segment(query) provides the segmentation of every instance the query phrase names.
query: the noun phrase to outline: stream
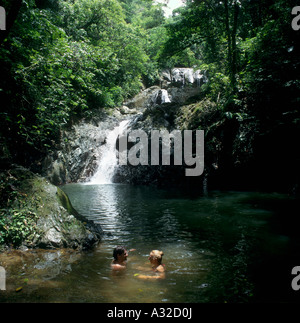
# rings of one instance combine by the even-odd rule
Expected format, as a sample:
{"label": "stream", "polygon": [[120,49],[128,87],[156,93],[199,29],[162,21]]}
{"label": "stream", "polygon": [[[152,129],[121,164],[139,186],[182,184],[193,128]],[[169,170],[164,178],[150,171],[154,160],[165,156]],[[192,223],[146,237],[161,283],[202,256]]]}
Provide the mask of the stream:
{"label": "stream", "polygon": [[[299,241],[294,224],[290,222],[294,208],[294,200],[285,195],[274,193],[246,192],[228,192],[214,191],[204,196],[193,192],[123,184],[69,184],[61,187],[69,196],[73,205],[79,212],[102,226],[104,233],[102,242],[92,251],[82,252],[67,250],[29,250],[25,252],[18,251],[2,254],[0,260],[7,265],[6,291],[0,291],[0,302],[88,302],[111,303],[195,303],[220,302],[262,302],[279,301],[284,302],[292,300],[298,295],[291,288],[291,270],[297,263],[297,248]],[[166,267],[166,279],[157,281],[145,281],[138,279],[136,274],[141,273],[140,266],[149,267],[148,254],[153,249],[158,249],[164,252],[163,262]],[[110,268],[113,248],[118,245],[124,245],[129,249],[133,248],[137,250],[129,253],[127,268],[125,272],[113,275]]]}

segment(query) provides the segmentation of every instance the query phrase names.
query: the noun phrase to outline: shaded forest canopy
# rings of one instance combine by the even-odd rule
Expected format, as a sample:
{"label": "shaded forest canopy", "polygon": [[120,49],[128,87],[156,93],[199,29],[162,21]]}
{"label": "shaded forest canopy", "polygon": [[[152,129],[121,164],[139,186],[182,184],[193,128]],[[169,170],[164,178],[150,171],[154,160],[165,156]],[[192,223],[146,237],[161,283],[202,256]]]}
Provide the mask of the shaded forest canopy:
{"label": "shaded forest canopy", "polygon": [[[299,93],[300,87],[299,74],[300,34],[291,28],[292,9],[297,3],[291,0],[193,0],[187,0],[185,6],[175,10],[172,17],[164,17],[163,5],[149,0],[4,0],[0,3],[7,11],[7,30],[0,33],[0,81],[1,125],[0,129],[1,165],[12,161],[29,167],[54,148],[60,137],[60,129],[77,119],[90,117],[95,109],[112,109],[139,92],[142,88],[157,84],[161,70],[174,67],[193,67],[208,71],[209,81],[203,88],[202,96],[211,101],[220,119],[225,118],[234,124],[242,125],[250,136],[241,139],[246,148],[245,156],[252,151],[252,160],[274,175],[285,172],[288,178],[294,178],[294,184],[299,182],[299,149],[295,139],[299,137]],[[202,125],[200,118],[193,120],[194,127],[201,129]]]}

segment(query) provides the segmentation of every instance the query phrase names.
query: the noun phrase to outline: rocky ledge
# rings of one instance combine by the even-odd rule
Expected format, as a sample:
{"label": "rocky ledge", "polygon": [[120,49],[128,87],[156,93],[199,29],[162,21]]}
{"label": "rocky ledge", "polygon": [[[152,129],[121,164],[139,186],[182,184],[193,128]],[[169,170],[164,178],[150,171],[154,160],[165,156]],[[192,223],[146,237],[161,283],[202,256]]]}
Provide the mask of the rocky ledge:
{"label": "rocky ledge", "polygon": [[96,245],[101,239],[102,232],[101,227],[86,219],[82,216],[73,208],[67,195],[59,188],[53,185],[42,177],[37,175],[22,167],[15,167],[1,173],[0,176],[1,185],[0,234],[1,243],[12,247],[31,248],[44,248],[48,249],[59,248],[89,249]]}

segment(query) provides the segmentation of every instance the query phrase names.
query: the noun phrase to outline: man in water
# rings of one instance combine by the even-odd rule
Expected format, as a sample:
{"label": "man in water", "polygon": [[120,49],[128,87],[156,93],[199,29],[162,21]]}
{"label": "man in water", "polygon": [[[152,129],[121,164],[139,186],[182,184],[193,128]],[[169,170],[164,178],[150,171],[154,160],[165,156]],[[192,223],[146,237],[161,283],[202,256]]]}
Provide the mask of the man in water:
{"label": "man in water", "polygon": [[[112,261],[111,266],[112,270],[118,270],[118,271],[126,269],[128,253],[125,247],[123,246],[117,246],[113,251],[113,256],[114,260]],[[136,249],[131,249],[128,251],[133,251]]]}

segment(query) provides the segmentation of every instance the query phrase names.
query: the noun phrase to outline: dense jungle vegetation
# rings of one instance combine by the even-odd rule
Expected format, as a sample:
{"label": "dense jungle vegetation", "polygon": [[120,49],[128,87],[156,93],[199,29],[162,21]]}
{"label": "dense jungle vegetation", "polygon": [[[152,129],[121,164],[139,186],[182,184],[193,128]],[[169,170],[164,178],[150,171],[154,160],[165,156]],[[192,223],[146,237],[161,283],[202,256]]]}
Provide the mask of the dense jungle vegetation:
{"label": "dense jungle vegetation", "polygon": [[[158,83],[161,69],[176,67],[193,67],[208,71],[209,81],[203,88],[202,96],[214,103],[219,118],[225,118],[243,126],[245,137],[240,139],[245,148],[244,157],[253,156],[253,161],[263,170],[268,169],[273,177],[285,172],[287,178],[298,178],[299,150],[295,142],[299,132],[299,61],[299,31],[295,31],[291,25],[293,19],[292,8],[297,4],[291,0],[187,0],[184,6],[173,11],[172,17],[166,17],[163,10],[164,4],[146,0],[3,0],[0,4],[7,11],[7,30],[0,33],[0,82],[1,122],[0,133],[2,165],[9,161],[28,166],[52,149],[59,139],[60,128],[79,118],[92,116],[94,109],[108,109],[121,105],[123,101],[135,95],[143,88]],[[194,120],[195,127],[201,127],[200,121]]]}

